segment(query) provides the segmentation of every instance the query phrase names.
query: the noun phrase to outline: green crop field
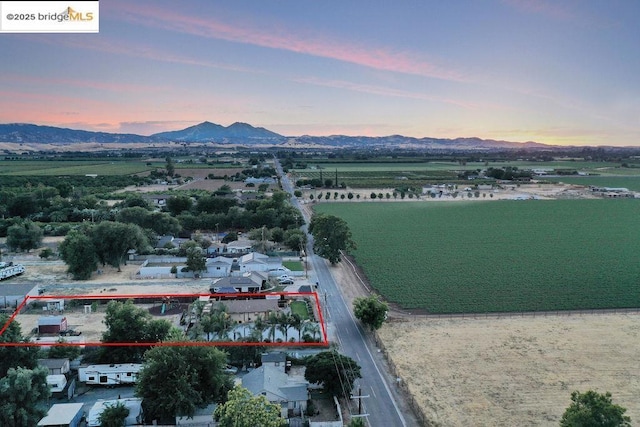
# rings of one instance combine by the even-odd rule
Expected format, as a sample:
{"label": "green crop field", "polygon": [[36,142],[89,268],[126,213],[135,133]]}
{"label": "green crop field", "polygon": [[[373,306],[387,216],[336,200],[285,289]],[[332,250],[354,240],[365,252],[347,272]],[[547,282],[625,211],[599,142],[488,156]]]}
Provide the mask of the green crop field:
{"label": "green crop field", "polygon": [[317,211],[341,216],[348,222],[358,246],[354,256],[375,288],[390,301],[408,309],[420,309],[431,313],[500,312],[640,307],[640,201],[620,200],[485,201],[438,203],[420,203],[402,202],[382,204],[356,203],[322,204],[315,207]]}

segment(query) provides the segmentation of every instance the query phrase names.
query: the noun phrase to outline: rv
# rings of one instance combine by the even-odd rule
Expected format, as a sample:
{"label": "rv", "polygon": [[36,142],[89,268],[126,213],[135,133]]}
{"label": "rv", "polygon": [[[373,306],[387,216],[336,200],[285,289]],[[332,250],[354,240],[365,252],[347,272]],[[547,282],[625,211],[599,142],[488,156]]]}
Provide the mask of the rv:
{"label": "rv", "polygon": [[92,365],[78,368],[79,381],[84,382],[88,385],[102,385],[111,386],[123,384],[133,384],[137,381],[137,377],[142,365],[140,364],[106,364],[102,365]]}
{"label": "rv", "polygon": [[14,265],[12,262],[7,263],[5,262],[0,262],[0,280],[6,279],[11,277],[20,275],[25,272],[25,268],[23,265],[19,264]]}

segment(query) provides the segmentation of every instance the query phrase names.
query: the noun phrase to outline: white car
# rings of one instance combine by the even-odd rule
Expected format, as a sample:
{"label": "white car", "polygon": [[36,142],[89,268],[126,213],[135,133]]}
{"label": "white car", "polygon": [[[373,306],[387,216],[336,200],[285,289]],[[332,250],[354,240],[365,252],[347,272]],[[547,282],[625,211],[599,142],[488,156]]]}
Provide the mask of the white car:
{"label": "white car", "polygon": [[281,285],[290,285],[294,284],[294,282],[293,278],[289,277],[285,278],[280,278],[277,282]]}

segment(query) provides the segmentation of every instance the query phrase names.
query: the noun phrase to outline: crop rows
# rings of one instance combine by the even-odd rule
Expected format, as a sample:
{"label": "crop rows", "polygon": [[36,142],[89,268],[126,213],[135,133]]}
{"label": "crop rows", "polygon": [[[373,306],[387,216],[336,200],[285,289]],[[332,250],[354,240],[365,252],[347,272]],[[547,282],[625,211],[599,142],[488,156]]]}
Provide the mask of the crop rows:
{"label": "crop rows", "polygon": [[432,313],[497,312],[640,307],[640,264],[636,261],[640,249],[640,205],[634,200],[559,200],[555,201],[507,201],[446,203],[322,204],[314,209],[340,216],[348,222],[358,246],[355,257],[375,288],[390,301],[408,309],[421,309]]}

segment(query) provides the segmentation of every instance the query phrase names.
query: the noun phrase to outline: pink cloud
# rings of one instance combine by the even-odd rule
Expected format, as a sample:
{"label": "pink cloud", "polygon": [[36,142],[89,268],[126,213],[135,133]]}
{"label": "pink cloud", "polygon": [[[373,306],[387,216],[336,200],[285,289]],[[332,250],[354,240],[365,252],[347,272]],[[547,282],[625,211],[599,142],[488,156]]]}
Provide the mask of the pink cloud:
{"label": "pink cloud", "polygon": [[567,3],[561,3],[557,1],[545,0],[502,0],[502,2],[525,13],[537,14],[554,20],[566,22],[584,26],[592,26],[605,28],[618,25],[607,17],[589,15],[582,6],[584,2],[576,2],[572,5]]}
{"label": "pink cloud", "polygon": [[[377,95],[438,102],[449,104],[468,109],[476,109],[485,108],[489,105],[483,104],[483,105],[471,102],[447,98],[432,96],[417,92],[412,91],[408,91],[390,88],[380,86],[368,85],[340,80],[329,80],[312,77],[295,79],[293,80],[297,82],[354,91]],[[504,106],[493,105],[492,108],[503,109]]]}
{"label": "pink cloud", "polygon": [[454,81],[466,81],[470,79],[459,71],[441,66],[419,58],[413,53],[396,51],[386,48],[372,48],[343,41],[314,36],[288,33],[280,27],[262,30],[238,23],[230,24],[212,19],[204,19],[180,14],[176,9],[168,10],[143,8],[132,3],[121,4],[118,10],[122,18],[135,23],[198,36],[283,50],[309,55],[333,59],[376,69]]}
{"label": "pink cloud", "polygon": [[185,56],[173,54],[167,51],[156,49],[146,45],[138,45],[128,42],[126,44],[106,41],[105,39],[91,40],[80,38],[74,38],[56,39],[41,37],[38,41],[58,46],[62,45],[68,47],[95,51],[127,56],[137,58],[142,58],[151,60],[189,65],[201,66],[211,68],[250,73],[261,74],[258,70],[217,62],[213,62],[190,58]]}

